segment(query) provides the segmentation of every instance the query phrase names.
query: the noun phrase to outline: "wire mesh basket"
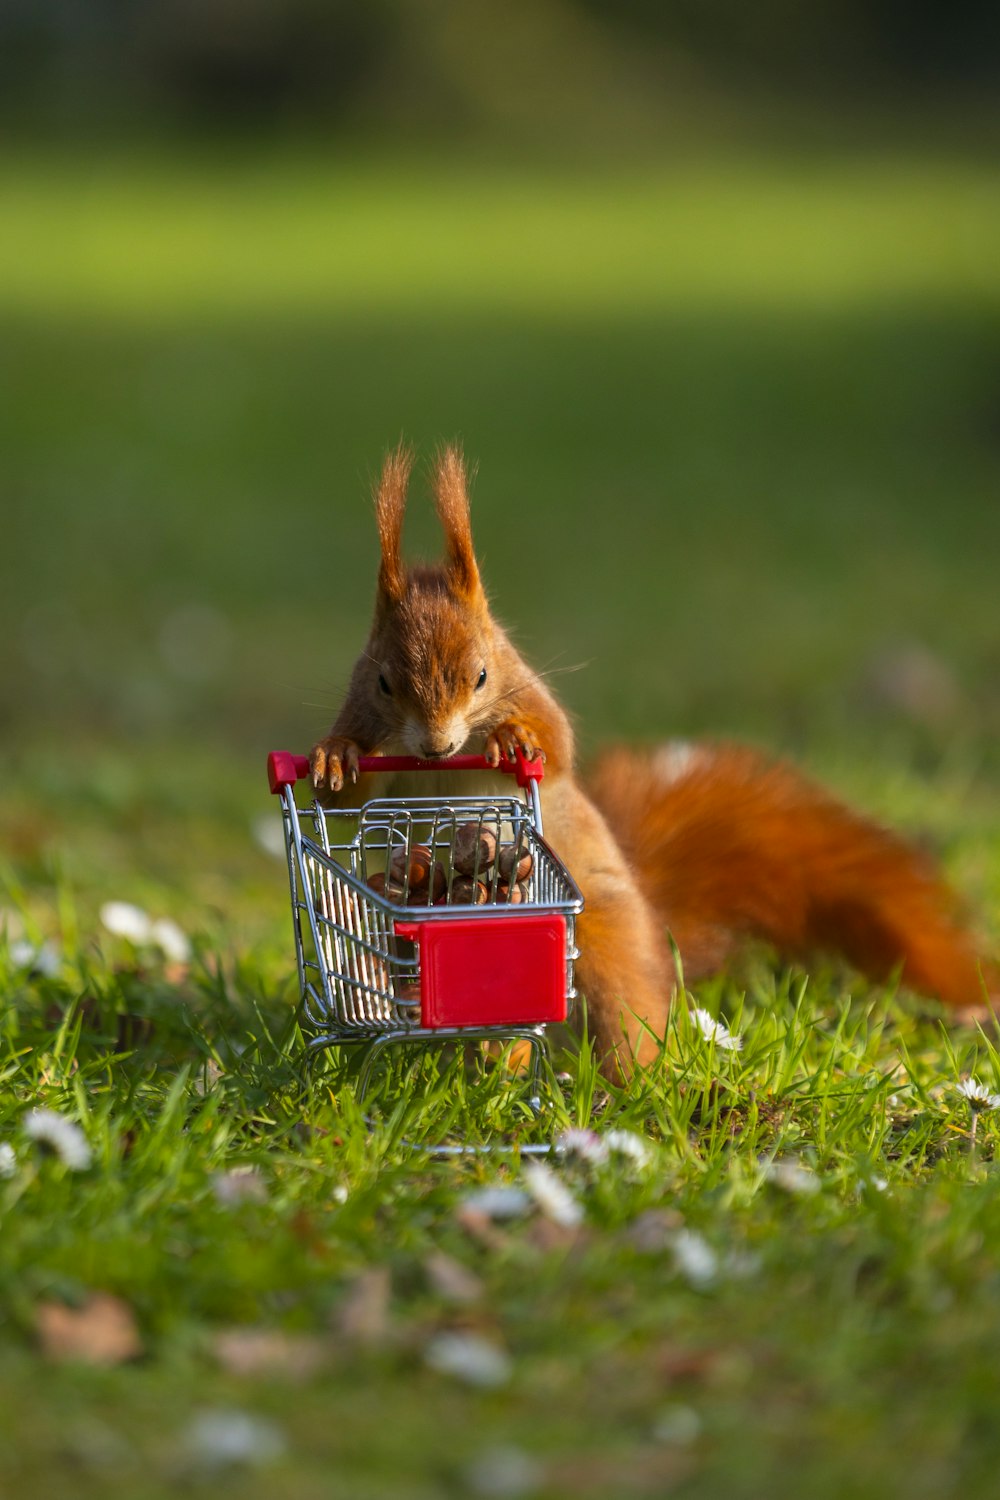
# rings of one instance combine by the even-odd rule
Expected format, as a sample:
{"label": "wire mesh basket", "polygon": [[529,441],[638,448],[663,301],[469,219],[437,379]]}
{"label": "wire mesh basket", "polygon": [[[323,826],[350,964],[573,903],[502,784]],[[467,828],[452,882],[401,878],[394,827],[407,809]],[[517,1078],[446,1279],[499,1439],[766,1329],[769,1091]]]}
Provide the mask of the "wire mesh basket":
{"label": "wire mesh basket", "polygon": [[[369,1050],[358,1088],[363,1094],[377,1052],[397,1042],[460,1039],[524,1040],[530,1045],[535,1079],[547,1024],[565,1020],[574,996],[575,920],[584,905],[578,886],[543,837],[540,797],[541,762],[502,761],[499,769],[513,779],[510,795],[380,797],[354,809],[298,807],[294,786],[310,772],[307,758],[276,751],[268,759],[269,787],[281,798],[302,1009],[312,1051],[333,1045],[365,1044]],[[470,756],[427,762],[408,757],[362,757],[361,772],[490,771],[486,758]]]}

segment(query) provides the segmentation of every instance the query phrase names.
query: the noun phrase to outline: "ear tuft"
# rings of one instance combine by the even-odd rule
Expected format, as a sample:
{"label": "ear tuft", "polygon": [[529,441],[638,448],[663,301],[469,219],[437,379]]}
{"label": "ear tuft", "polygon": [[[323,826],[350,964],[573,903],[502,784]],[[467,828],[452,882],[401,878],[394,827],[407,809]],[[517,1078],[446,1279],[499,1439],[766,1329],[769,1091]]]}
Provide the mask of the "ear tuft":
{"label": "ear tuft", "polygon": [[378,577],[379,594],[388,602],[397,603],[404,597],[407,585],[407,577],[401,554],[401,534],[406,503],[408,482],[413,465],[413,451],[403,441],[386,456],[379,481],[374,494],[375,511],[381,549],[381,562]]}
{"label": "ear tuft", "polygon": [[436,507],[445,535],[448,574],[451,582],[458,592],[470,596],[480,592],[481,586],[472,540],[465,460],[461,450],[457,445],[448,445],[439,452],[434,466],[433,485]]}

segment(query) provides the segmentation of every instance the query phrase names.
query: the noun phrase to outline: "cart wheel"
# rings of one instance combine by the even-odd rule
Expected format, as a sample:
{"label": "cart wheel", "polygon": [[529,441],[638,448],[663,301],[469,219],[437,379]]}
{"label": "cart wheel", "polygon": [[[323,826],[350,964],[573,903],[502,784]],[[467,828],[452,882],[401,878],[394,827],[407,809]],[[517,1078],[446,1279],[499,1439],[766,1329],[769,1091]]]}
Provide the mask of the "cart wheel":
{"label": "cart wheel", "polygon": [[[404,1032],[387,1032],[372,1039],[367,1046],[355,1088],[355,1094],[358,1104],[362,1103],[369,1087],[374,1070],[382,1052],[394,1045],[411,1044],[419,1040],[428,1045],[434,1045],[434,1038],[415,1038]],[[546,1054],[545,1036],[537,1030],[532,1029],[501,1039],[505,1042],[513,1041],[528,1048],[530,1052],[530,1063],[527,1070],[530,1093],[527,1102],[532,1113],[537,1117],[542,1113],[540,1080],[542,1060]],[[473,1033],[466,1037],[449,1036],[449,1040],[472,1042],[480,1039]]]}
{"label": "cart wheel", "polygon": [[367,1047],[355,1088],[355,1095],[358,1105],[363,1102],[369,1086],[376,1062],[381,1052],[405,1039],[394,1033],[389,1032],[374,1038]]}

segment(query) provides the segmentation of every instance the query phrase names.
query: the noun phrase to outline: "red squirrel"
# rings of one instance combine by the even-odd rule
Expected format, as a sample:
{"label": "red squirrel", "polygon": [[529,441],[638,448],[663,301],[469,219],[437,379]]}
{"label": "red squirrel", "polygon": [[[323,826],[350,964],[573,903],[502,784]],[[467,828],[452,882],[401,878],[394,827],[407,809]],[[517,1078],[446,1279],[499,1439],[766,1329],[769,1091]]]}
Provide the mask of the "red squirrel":
{"label": "red squirrel", "polygon": [[[312,780],[318,799],[328,805],[359,805],[373,795],[403,795],[416,789],[402,776],[373,778],[358,772],[358,755],[407,754],[429,759],[481,752],[493,766],[518,745],[528,758],[545,757],[541,796],[546,838],[576,878],[586,904],[578,922],[577,986],[586,1000],[588,1025],[606,1073],[616,1076],[656,1058],[667,1020],[677,972],[666,934],[677,944],[686,981],[718,970],[742,938],[761,937],[788,957],[832,949],[875,980],[899,972],[904,983],[954,1006],[976,1008],[997,985],[997,970],[983,965],[954,912],[954,897],[917,850],[841,804],[789,767],[740,746],[666,746],[650,752],[616,749],[599,760],[585,790],[577,776],[570,721],[544,682],[523,660],[489,610],[473,548],[464,460],[455,446],[441,451],[433,472],[434,497],[447,548],[442,564],[405,566],[401,538],[412,455],[403,445],[387,457],[373,497],[381,551],[373,625],[331,732],[311,752]],[[440,793],[474,790],[442,771]],[[501,774],[482,773],[488,790],[505,790]]]}

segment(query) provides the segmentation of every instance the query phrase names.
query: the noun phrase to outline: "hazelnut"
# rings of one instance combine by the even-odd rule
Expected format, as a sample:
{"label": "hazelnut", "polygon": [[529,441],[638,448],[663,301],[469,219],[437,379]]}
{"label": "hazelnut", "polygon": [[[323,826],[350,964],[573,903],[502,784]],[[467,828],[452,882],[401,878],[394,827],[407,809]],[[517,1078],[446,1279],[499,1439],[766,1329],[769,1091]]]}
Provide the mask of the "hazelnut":
{"label": "hazelnut", "polygon": [[499,904],[518,904],[524,899],[522,887],[516,883],[511,885],[506,882],[499,882],[497,888],[495,900]]}
{"label": "hazelnut", "polygon": [[485,904],[489,898],[487,887],[483,882],[462,876],[458,876],[452,881],[451,894],[452,904],[469,904],[476,905]]}
{"label": "hazelnut", "polygon": [[408,850],[403,846],[397,846],[392,852],[389,865],[390,878],[403,885],[408,880],[411,891],[426,886],[429,880],[433,861],[430,849],[423,844],[417,844]]}
{"label": "hazelnut", "polygon": [[408,904],[425,906],[432,904],[438,904],[441,898],[447,896],[447,871],[442,863],[436,862],[429,880],[416,885],[411,882]]}
{"label": "hazelnut", "polygon": [[502,879],[508,883],[515,881],[521,882],[527,879],[533,868],[533,855],[520,844],[507,844],[500,848],[498,859],[498,868]]}
{"label": "hazelnut", "polygon": [[470,822],[461,825],[456,829],[452,857],[455,869],[465,875],[471,876],[488,872],[492,867],[496,858],[497,838],[491,829],[479,823]]}
{"label": "hazelnut", "polygon": [[404,889],[401,883],[391,878],[387,878],[383,872],[376,872],[370,876],[367,883],[370,889],[390,902],[398,903],[404,900]]}

